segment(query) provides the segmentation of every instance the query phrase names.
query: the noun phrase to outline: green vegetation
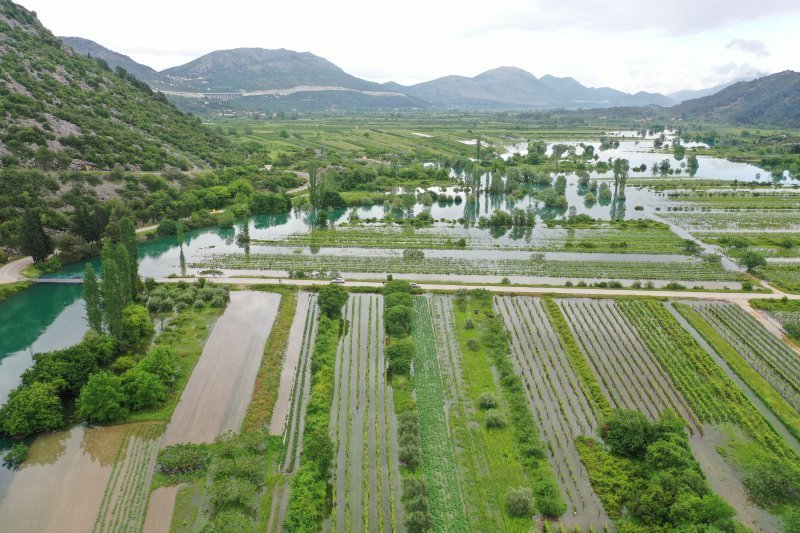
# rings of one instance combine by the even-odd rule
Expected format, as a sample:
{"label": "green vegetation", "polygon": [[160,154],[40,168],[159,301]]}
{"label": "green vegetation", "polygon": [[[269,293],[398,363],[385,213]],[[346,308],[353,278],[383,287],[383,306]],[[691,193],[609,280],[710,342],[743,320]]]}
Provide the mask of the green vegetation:
{"label": "green vegetation", "polygon": [[661,302],[646,300],[626,300],[618,302],[620,309],[636,328],[641,337],[664,369],[671,377],[675,385],[683,394],[700,420],[712,423],[731,422],[741,427],[743,431],[760,445],[788,462],[797,462],[798,458],[784,441],[756,410],[734,383],[727,378],[722,370],[680,325]]}
{"label": "green vegetation", "polygon": [[341,307],[332,319],[321,313],[313,352],[311,392],[305,420],[305,434],[299,469],[291,482],[291,494],[286,519],[282,527],[289,531],[317,531],[329,510],[327,496],[329,473],[333,458],[333,446],[330,436],[330,416],[333,397],[334,368],[338,338],[343,325],[340,319]]}
{"label": "green vegetation", "polygon": [[560,343],[572,367],[578,376],[585,395],[590,399],[593,411],[601,418],[608,416],[612,408],[598,381],[571,332],[565,318],[558,306],[552,298],[544,298],[543,303],[548,319],[556,332]]}
{"label": "green vegetation", "polygon": [[[437,531],[466,531],[468,526],[462,500],[454,449],[449,435],[445,409],[445,401],[428,304],[424,297],[418,295],[414,300],[412,330],[415,348],[414,369],[414,387],[416,394],[422,441],[422,473],[428,488],[432,528]],[[388,325],[389,318],[387,313],[386,320]]]}
{"label": "green vegetation", "polygon": [[685,304],[675,304],[675,307],[726,362],[729,366],[782,422],[795,437],[800,438],[800,415],[763,376],[741,356],[724,338],[721,330],[711,326],[707,321],[690,306]]}
{"label": "green vegetation", "polygon": [[664,413],[658,421],[651,422],[640,412],[615,410],[601,428],[600,435],[606,444],[604,448],[599,442],[587,437],[578,438],[577,445],[583,461],[587,466],[591,482],[620,531],[636,531],[655,528],[669,530],[693,528],[720,531],[737,531],[741,526],[734,521],[735,510],[711,490],[689,448],[688,439],[682,419],[670,412]]}
{"label": "green vegetation", "polygon": [[253,395],[248,407],[242,426],[243,432],[252,432],[257,431],[265,427],[271,419],[280,384],[280,372],[275,370],[281,367],[289,338],[290,331],[297,305],[296,291],[289,289],[283,289],[276,319],[266,343],[261,363],[254,387]]}
{"label": "green vegetation", "polygon": [[800,301],[794,300],[790,300],[785,297],[779,300],[775,299],[767,299],[751,300],[749,304],[755,308],[763,310],[767,312],[774,318],[779,321],[786,330],[789,336],[797,342],[800,342]]}
{"label": "green vegetation", "polygon": [[796,264],[770,264],[757,268],[755,272],[758,276],[763,278],[780,290],[795,294],[800,294],[800,265]]}
{"label": "green vegetation", "polygon": [[348,299],[348,293],[344,288],[337,284],[332,283],[322,287],[318,292],[318,305],[322,313],[329,318],[334,319],[338,319],[341,313],[341,309]]}
{"label": "green vegetation", "polygon": [[10,297],[19,292],[31,286],[31,282],[24,281],[13,283],[0,285],[0,301]]}
{"label": "green vegetation", "polygon": [[28,456],[30,445],[25,442],[17,442],[10,447],[3,457],[3,465],[10,469],[17,469],[24,463]]}

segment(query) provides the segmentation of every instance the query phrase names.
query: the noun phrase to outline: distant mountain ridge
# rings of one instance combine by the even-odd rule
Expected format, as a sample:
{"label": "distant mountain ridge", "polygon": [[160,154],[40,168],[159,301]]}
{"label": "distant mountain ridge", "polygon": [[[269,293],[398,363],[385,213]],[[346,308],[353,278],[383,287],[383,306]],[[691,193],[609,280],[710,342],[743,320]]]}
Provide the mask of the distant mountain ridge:
{"label": "distant mountain ridge", "polygon": [[[707,105],[715,106],[719,99],[706,100],[741,84],[735,81],[705,89],[681,91],[667,95],[642,91],[632,94],[607,87],[587,87],[573,78],[545,75],[539,78],[524,70],[514,67],[498,67],[472,77],[452,75],[408,86],[392,82],[378,84],[349,74],[328,60],[307,52],[243,48],[211,52],[185,64],[158,72],[86,39],[62,38],[79,53],[103,59],[112,67],[120,66],[167,95],[180,109],[196,113],[227,110],[246,112],[286,110],[323,111],[354,111],[405,110],[433,108],[466,109],[585,109],[659,106],[669,115],[688,116],[690,108],[698,116],[719,117],[737,121],[758,121],[760,110],[766,110],[766,119],[792,123],[794,109],[779,113],[773,110],[780,107],[776,101],[767,105],[769,89],[751,92],[727,104],[731,108],[706,109]],[[230,93],[230,99],[213,101],[208,93]],[[764,87],[771,86],[773,82],[767,81]],[[755,97],[760,103],[750,102]]]}

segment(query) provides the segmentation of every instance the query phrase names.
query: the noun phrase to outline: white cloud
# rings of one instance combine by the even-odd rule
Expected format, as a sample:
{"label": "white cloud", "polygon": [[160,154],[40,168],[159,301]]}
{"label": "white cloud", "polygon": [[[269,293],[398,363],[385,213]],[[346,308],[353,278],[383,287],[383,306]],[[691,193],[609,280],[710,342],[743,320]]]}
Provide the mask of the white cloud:
{"label": "white cloud", "polygon": [[764,42],[759,40],[737,38],[730,41],[725,47],[729,49],[738,49],[753,54],[758,57],[765,57],[770,55],[769,51],[767,50]]}
{"label": "white cloud", "polygon": [[[666,92],[707,86],[714,66],[747,63],[758,71],[800,70],[800,31],[800,4],[795,0],[772,0],[739,5],[719,0],[634,3],[600,0],[566,1],[542,0],[406,0],[392,3],[369,0],[293,0],[289,2],[254,2],[250,0],[226,0],[223,6],[187,1],[139,0],[135,2],[100,0],[20,0],[23,5],[37,11],[43,23],[58,35],[73,35],[88,38],[160,70],[180,64],[213,50],[241,47],[283,48],[311,52],[328,59],[353,75],[380,82],[392,80],[410,84],[449,74],[472,75],[502,65],[513,65],[540,75],[572,76],[586,85],[607,86],[633,92],[641,90]],[[726,47],[736,40],[769,43],[769,55],[752,49],[746,52],[749,61],[742,60],[743,51],[739,45]]]}

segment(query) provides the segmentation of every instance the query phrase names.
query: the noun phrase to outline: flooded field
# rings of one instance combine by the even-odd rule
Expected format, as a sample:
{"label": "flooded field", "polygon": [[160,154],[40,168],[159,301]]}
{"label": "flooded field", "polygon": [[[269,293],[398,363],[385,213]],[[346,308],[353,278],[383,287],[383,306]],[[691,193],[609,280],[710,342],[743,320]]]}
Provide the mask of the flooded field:
{"label": "flooded field", "polygon": [[69,430],[40,436],[33,442],[28,459],[14,476],[7,492],[0,505],[0,522],[3,530],[11,532],[42,532],[51,531],[84,533],[92,530],[99,513],[107,485],[111,476],[117,454],[130,426],[120,425],[105,427],[91,427],[77,426]]}
{"label": "flooded field", "polygon": [[250,399],[266,341],[275,319],[280,301],[280,294],[250,291],[233,291],[228,306],[213,328],[161,441],[161,447],[183,442],[202,443],[212,443],[218,435],[228,430],[238,430]]}

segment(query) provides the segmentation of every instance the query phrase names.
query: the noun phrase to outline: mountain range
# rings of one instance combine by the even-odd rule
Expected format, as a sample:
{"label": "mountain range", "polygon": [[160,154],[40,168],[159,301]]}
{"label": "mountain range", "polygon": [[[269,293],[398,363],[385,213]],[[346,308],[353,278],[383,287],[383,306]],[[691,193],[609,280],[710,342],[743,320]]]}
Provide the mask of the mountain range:
{"label": "mountain range", "polygon": [[[194,112],[224,108],[228,109],[258,111],[288,109],[320,110],[329,109],[347,110],[452,108],[461,109],[572,109],[656,105],[668,108],[684,100],[715,93],[728,84],[700,91],[684,91],[668,96],[656,93],[640,92],[632,94],[607,87],[595,88],[585,86],[573,78],[547,75],[538,78],[529,72],[513,67],[502,67],[490,70],[473,77],[448,76],[409,86],[392,82],[380,84],[355,77],[323,58],[307,52],[250,48],[214,51],[187,63],[158,72],[89,40],[75,37],[62,37],[63,41],[80,53],[105,60],[112,67],[120,66],[158,90],[162,91],[182,109]],[[231,93],[225,95],[208,93]]]}

